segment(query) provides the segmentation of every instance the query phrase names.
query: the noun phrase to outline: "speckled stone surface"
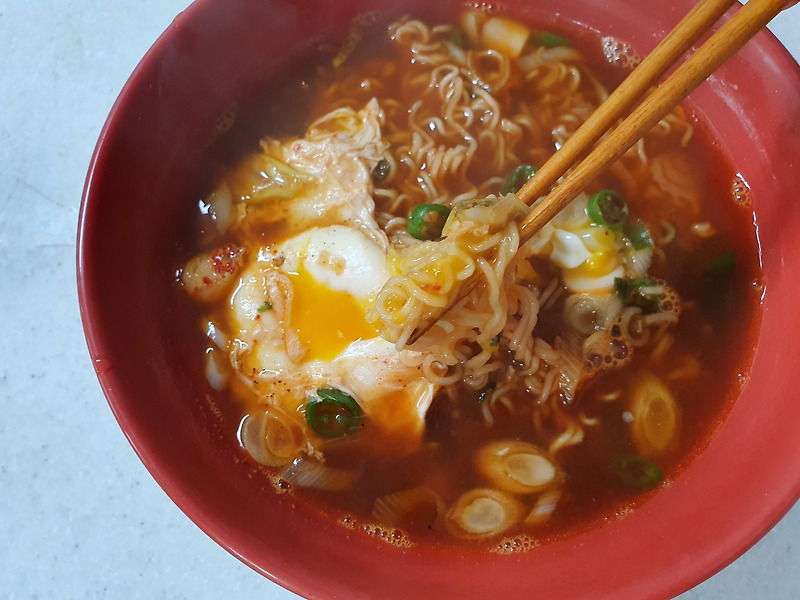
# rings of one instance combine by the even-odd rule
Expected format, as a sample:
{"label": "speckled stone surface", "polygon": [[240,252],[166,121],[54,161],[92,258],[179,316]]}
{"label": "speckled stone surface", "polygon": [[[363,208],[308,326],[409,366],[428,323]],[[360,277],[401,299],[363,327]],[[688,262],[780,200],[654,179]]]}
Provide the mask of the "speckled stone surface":
{"label": "speckled stone surface", "polygon": [[[75,281],[75,238],[79,204],[87,166],[102,125],[121,87],[149,46],[187,4],[189,0],[60,0],[0,0],[0,332],[0,598],[185,598],[288,599],[297,597],[249,569],[207,537],[169,500],[140,463],[110,413],[92,368],[81,329]],[[680,597],[684,600],[800,599],[800,506],[796,506],[767,536],[727,569]],[[797,59],[800,55],[800,11],[798,7],[781,15],[771,27]]]}

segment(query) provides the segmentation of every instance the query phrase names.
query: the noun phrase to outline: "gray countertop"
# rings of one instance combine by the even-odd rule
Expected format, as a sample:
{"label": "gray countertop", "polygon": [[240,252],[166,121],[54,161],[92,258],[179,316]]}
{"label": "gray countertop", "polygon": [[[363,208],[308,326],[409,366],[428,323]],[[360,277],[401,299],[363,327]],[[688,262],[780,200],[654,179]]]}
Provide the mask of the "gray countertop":
{"label": "gray countertop", "polygon": [[[78,211],[86,170],[103,122],[124,82],[149,47],[189,0],[61,0],[0,0],[0,270],[0,332],[4,334],[0,355],[0,598],[232,598],[287,599],[296,597],[249,569],[207,537],[168,499],[135,456],[107,406],[90,362],[80,322],[75,281],[75,240]],[[800,504],[763,539],[725,570],[683,595],[681,600],[800,599],[800,559],[797,540],[800,536]],[[800,6],[780,15],[771,27],[796,58],[800,57]]]}

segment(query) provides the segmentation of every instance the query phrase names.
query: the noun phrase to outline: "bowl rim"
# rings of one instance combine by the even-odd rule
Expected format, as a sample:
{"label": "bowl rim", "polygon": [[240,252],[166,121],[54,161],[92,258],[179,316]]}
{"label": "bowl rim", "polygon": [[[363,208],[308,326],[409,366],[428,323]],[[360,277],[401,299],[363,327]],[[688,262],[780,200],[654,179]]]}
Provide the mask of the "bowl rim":
{"label": "bowl rim", "polygon": [[[237,532],[224,527],[201,498],[197,498],[177,479],[167,463],[152,455],[148,441],[148,432],[131,416],[132,406],[116,397],[122,383],[117,378],[113,369],[107,369],[104,363],[107,347],[113,344],[93,316],[97,311],[97,283],[88,258],[93,248],[93,210],[97,200],[93,195],[93,184],[107,159],[104,145],[126,110],[126,100],[143,79],[148,68],[170,42],[170,37],[175,30],[182,27],[214,0],[197,0],[178,16],[153,45],[131,75],[114,104],[104,124],[90,162],[80,207],[76,253],[79,306],[89,352],[99,381],[113,414],[137,455],[159,485],[183,512],[208,535],[235,557],[280,585],[305,597],[329,597],[328,581],[299,580],[284,576],[281,570],[254,560],[237,545]],[[683,592],[709,577],[732,562],[751,547],[785,515],[800,497],[800,477],[796,477],[776,494],[770,494],[761,511],[748,521],[748,527],[729,534],[730,540],[722,551],[718,545],[716,552],[700,552],[696,547],[689,553],[694,565],[680,576],[668,571],[657,574],[660,588],[653,588],[634,582],[617,597],[641,597],[640,592],[673,594]],[[757,45],[768,57],[794,73],[794,79],[800,82],[800,67],[772,33],[766,30],[750,43]],[[657,501],[646,504],[640,512],[649,513],[660,508]],[[591,557],[585,557],[578,546],[571,549],[591,563]],[[770,307],[769,295],[764,311],[778,310]],[[422,575],[433,573],[433,569],[423,570]],[[795,458],[795,466],[800,466],[800,458]],[[680,0],[679,4],[688,4],[688,0]]]}

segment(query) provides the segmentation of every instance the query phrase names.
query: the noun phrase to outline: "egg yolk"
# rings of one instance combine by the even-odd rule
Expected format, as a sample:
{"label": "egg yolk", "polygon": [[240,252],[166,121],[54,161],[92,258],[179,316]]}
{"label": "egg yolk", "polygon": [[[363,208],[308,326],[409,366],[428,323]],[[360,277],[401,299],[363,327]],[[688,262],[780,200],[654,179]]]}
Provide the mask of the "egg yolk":
{"label": "egg yolk", "polygon": [[308,351],[306,355],[306,360],[331,360],[337,357],[349,344],[360,339],[369,339],[378,335],[378,331],[367,322],[363,305],[348,293],[334,290],[318,282],[304,269],[299,272],[288,274],[294,288],[291,317],[291,325],[297,332],[300,341]]}
{"label": "egg yolk", "polygon": [[583,268],[585,275],[597,277],[605,275],[609,273],[619,266],[619,260],[615,253],[609,252],[594,252],[590,258],[586,260],[584,264],[578,268]]}

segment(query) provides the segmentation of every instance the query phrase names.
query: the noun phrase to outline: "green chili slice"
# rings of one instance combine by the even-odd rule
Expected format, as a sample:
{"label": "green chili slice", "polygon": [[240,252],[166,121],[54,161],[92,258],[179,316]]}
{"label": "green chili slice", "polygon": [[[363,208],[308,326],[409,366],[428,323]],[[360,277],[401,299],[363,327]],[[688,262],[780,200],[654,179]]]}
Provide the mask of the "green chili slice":
{"label": "green chili slice", "polygon": [[649,231],[642,221],[637,219],[626,231],[625,233],[635,250],[643,250],[653,248],[654,244]]}
{"label": "green chili slice", "polygon": [[558,47],[570,47],[571,43],[567,39],[552,33],[544,31],[539,31],[534,34],[534,38],[538,45],[549,48]]}
{"label": "green chili slice", "polygon": [[502,194],[517,193],[525,184],[538,170],[537,168],[527,164],[517,166],[507,179],[506,179],[502,188]]}
{"label": "green chili slice", "polygon": [[598,224],[614,231],[620,231],[626,224],[628,219],[629,211],[628,206],[617,192],[613,190],[601,190],[592,196],[589,200],[587,208],[588,214],[592,221]]}
{"label": "green chili slice", "polygon": [[351,396],[335,388],[321,388],[316,391],[316,396],[312,396],[305,405],[305,417],[310,428],[320,436],[328,438],[337,438],[352,434],[357,432],[361,421],[362,412],[358,404]]}
{"label": "green chili slice", "polygon": [[629,487],[642,488],[655,486],[662,479],[663,475],[663,471],[657,464],[638,455],[623,455],[614,457],[611,462],[611,469],[619,478],[623,484]]}
{"label": "green chili slice", "polygon": [[440,204],[423,204],[414,208],[408,220],[407,227],[408,232],[412,237],[422,240],[435,240],[440,238],[445,223],[450,213],[450,209]]}

